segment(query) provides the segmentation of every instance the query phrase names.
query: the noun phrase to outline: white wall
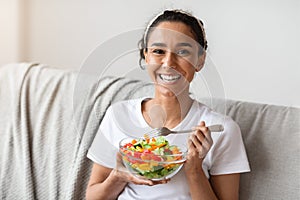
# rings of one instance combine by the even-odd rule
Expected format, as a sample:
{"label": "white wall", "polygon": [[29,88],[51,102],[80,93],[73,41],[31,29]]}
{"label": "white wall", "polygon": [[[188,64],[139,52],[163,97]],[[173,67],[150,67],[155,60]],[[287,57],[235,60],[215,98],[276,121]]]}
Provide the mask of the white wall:
{"label": "white wall", "polygon": [[7,63],[19,61],[20,54],[19,49],[19,15],[19,4],[18,0],[0,0],[0,66]]}
{"label": "white wall", "polygon": [[[223,82],[226,97],[232,99],[291,106],[300,106],[300,96],[298,87],[300,86],[300,56],[295,55],[299,52],[300,38],[300,4],[298,0],[267,0],[263,1],[257,0],[240,1],[236,0],[220,1],[200,1],[196,0],[184,1],[153,1],[132,0],[124,1],[108,0],[104,1],[90,0],[66,0],[62,1],[56,0],[49,1],[33,0],[28,0],[22,7],[25,12],[25,32],[21,42],[26,50],[17,48],[14,40],[17,29],[15,23],[18,14],[14,11],[11,24],[7,23],[4,29],[13,33],[6,35],[9,39],[5,39],[1,36],[0,42],[8,42],[12,45],[5,45],[5,58],[0,57],[0,64],[6,62],[21,58],[25,61],[35,61],[48,64],[55,67],[80,69],[81,65],[90,52],[103,42],[121,33],[143,27],[150,18],[165,7],[182,8],[190,10],[204,21],[209,42],[209,55]],[[6,11],[2,5],[8,5],[1,2],[0,9]],[[16,52],[21,49],[22,54],[18,56]],[[10,3],[9,7],[14,7],[14,3]],[[4,51],[2,44],[0,50]],[[0,16],[5,15],[1,12]]]}

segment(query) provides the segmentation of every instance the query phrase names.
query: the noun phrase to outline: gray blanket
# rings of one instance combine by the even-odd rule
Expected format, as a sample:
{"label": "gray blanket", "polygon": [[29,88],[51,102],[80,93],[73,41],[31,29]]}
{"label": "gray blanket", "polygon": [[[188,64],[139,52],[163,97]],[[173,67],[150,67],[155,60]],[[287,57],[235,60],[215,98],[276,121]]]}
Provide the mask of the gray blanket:
{"label": "gray blanket", "polygon": [[103,115],[110,104],[115,101],[134,97],[135,88],[144,88],[145,84],[118,78],[105,78],[98,81],[96,77],[90,78],[94,75],[80,75],[76,72],[68,72],[35,64],[24,63],[22,64],[12,64],[0,68],[0,111],[1,115],[0,122],[0,199],[73,199],[84,199],[85,190],[92,163],[86,157],[86,153],[97,131]]}

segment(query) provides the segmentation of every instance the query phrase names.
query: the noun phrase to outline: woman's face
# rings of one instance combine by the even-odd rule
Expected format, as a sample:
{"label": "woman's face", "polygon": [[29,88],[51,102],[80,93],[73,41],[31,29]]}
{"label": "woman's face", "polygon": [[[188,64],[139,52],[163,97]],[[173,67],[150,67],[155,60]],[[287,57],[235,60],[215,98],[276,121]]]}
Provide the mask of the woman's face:
{"label": "woman's face", "polygon": [[190,27],[180,22],[162,22],[151,31],[147,45],[148,51],[144,53],[148,72],[151,78],[154,82],[158,91],[174,95],[177,95],[184,91],[188,92],[190,83],[193,79],[195,72],[199,71],[203,66],[205,58],[205,53],[199,57],[199,45],[195,40]]}

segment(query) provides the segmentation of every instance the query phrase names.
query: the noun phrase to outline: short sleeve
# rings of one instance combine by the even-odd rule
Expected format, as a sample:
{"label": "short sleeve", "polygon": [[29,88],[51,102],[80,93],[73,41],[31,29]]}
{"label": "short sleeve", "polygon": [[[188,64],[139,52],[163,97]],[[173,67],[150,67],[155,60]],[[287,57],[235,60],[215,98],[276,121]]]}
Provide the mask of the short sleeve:
{"label": "short sleeve", "polygon": [[93,141],[91,146],[88,151],[87,156],[90,159],[94,162],[105,167],[112,168],[116,167],[116,155],[118,151],[118,149],[113,142],[113,138],[111,137],[110,133],[113,133],[113,128],[111,120],[111,108],[109,108],[106,113],[101,123],[98,131]]}
{"label": "short sleeve", "polygon": [[237,123],[232,120],[231,118],[227,117],[224,124],[224,131],[219,135],[214,143],[211,154],[211,166],[209,170],[211,175],[216,175],[236,173],[249,172],[250,169],[247,156],[242,138],[241,132],[239,127]]}

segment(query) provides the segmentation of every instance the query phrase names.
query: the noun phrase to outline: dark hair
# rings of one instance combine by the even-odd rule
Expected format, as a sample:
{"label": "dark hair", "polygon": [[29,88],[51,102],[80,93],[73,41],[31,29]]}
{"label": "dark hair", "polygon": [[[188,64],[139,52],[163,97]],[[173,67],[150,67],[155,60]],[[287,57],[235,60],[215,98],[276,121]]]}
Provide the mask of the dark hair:
{"label": "dark hair", "polygon": [[188,26],[192,29],[192,32],[195,36],[196,41],[198,42],[201,47],[199,51],[199,55],[202,55],[203,51],[207,49],[207,43],[203,22],[199,19],[195,17],[191,14],[185,11],[176,9],[174,10],[166,10],[162,13],[152,19],[149,23],[144,32],[143,38],[139,41],[140,58],[139,63],[142,68],[141,62],[144,58],[145,60],[144,52],[144,48],[147,53],[147,44],[149,36],[151,32],[151,28],[153,28],[159,25],[159,23],[168,21],[169,22],[181,22]]}

